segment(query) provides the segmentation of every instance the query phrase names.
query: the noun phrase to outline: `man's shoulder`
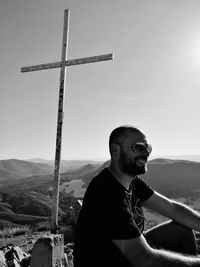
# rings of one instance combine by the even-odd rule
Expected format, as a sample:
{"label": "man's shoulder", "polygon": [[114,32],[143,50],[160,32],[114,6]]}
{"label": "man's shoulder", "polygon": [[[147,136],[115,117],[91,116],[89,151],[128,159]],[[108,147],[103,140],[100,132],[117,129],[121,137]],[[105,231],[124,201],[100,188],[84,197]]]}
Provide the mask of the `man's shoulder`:
{"label": "man's shoulder", "polygon": [[106,166],[104,169],[100,171],[97,175],[93,177],[90,183],[104,183],[105,181],[109,181],[109,179],[112,175]]}
{"label": "man's shoulder", "polygon": [[106,199],[110,197],[110,194],[112,186],[110,182],[111,179],[112,181],[112,177],[110,180],[110,172],[105,168],[91,180],[87,188],[85,193],[83,203],[83,207],[87,202],[87,205],[92,205],[95,203],[102,203],[102,201],[106,201]]}
{"label": "man's shoulder", "polygon": [[115,179],[112,174],[108,169],[109,168],[105,168],[100,172],[93,178],[92,179],[89,184],[87,188],[86,193],[88,194],[92,193],[93,194],[100,192],[102,193],[103,190],[105,196],[106,193],[110,194],[111,190],[112,189],[116,187],[115,184]]}
{"label": "man's shoulder", "polygon": [[88,185],[87,189],[87,191],[90,190],[96,189],[95,190],[102,187],[105,187],[107,183],[109,180],[109,174],[107,168],[105,168],[102,170],[96,175],[92,178]]}

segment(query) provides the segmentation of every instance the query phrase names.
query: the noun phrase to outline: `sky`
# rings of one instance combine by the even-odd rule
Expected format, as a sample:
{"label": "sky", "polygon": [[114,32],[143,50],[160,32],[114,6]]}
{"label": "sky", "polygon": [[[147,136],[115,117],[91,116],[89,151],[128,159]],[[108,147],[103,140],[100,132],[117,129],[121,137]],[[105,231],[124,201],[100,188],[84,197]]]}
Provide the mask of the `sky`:
{"label": "sky", "polygon": [[60,61],[61,56],[64,10],[70,8],[69,40],[68,59],[72,59],[114,53],[114,60],[78,66],[67,67],[62,148],[62,159],[109,159],[108,142],[109,134],[116,127],[127,124],[133,125],[142,129],[146,134],[148,142],[153,145],[153,156],[191,154],[200,154],[200,104],[200,0],[192,0],[78,0],[0,0],[0,7],[0,159],[16,158],[21,159],[39,158],[54,159],[55,152],[60,68],[35,72],[21,73],[21,67],[26,66]]}

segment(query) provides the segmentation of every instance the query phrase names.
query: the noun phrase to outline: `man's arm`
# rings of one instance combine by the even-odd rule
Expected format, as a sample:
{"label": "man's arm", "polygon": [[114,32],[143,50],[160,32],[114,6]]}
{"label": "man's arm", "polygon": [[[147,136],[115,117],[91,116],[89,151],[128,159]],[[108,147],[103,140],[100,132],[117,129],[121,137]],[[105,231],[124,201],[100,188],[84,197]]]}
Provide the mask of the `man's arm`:
{"label": "man's arm", "polygon": [[187,206],[181,203],[179,203],[169,199],[162,195],[157,192],[154,192],[154,193],[149,199],[144,202],[143,201],[143,206],[153,210],[175,221],[180,223],[189,228],[198,231],[200,231],[200,214]]}
{"label": "man's arm", "polygon": [[143,235],[139,237],[127,240],[113,240],[114,243],[122,253],[134,267],[200,267],[200,259],[196,257],[196,258],[189,257],[183,256],[180,254],[151,248],[146,241]]}

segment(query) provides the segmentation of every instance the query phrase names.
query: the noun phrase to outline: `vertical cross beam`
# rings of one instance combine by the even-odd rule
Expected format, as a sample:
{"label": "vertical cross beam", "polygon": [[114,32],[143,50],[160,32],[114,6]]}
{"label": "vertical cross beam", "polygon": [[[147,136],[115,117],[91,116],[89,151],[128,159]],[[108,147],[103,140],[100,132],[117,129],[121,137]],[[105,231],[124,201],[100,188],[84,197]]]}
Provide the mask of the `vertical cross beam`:
{"label": "vertical cross beam", "polygon": [[58,107],[57,128],[56,146],[55,159],[54,180],[54,192],[53,196],[52,215],[52,233],[56,235],[58,228],[58,212],[59,194],[60,172],[61,146],[62,148],[62,129],[64,113],[63,110],[64,101],[65,89],[65,84],[66,74],[65,61],[67,60],[68,44],[69,21],[69,16],[70,14],[68,8],[64,13],[63,39],[62,44],[62,52],[61,63],[60,78],[59,99]]}
{"label": "vertical cross beam", "polygon": [[60,62],[46,63],[42,63],[44,64],[22,67],[20,72],[25,72],[36,71],[61,67],[60,74],[59,100],[58,107],[57,129],[56,144],[55,160],[54,177],[54,188],[52,208],[52,226],[51,230],[53,234],[57,234],[58,230],[58,213],[59,195],[60,173],[61,150],[62,140],[62,127],[64,115],[63,109],[64,103],[65,87],[66,71],[66,67],[71,66],[83,64],[92,63],[103,61],[112,60],[113,58],[113,54],[108,54],[89,57],[67,60],[68,43],[69,15],[69,8],[64,13],[63,39],[62,46],[62,56]]}

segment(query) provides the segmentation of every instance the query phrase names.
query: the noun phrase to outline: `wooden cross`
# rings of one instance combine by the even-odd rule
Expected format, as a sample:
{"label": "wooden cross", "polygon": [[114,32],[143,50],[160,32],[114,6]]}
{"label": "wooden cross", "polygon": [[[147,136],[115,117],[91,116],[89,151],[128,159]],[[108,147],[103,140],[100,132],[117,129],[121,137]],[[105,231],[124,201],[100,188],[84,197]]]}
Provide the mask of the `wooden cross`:
{"label": "wooden cross", "polygon": [[70,66],[83,64],[96,62],[101,61],[109,60],[113,59],[113,54],[109,54],[90,57],[75,59],[71,60],[67,60],[68,43],[69,21],[69,9],[64,11],[64,20],[63,35],[62,50],[62,54],[61,61],[59,62],[50,63],[31,66],[23,67],[21,68],[21,72],[26,72],[35,71],[60,67],[60,74],[59,97],[58,109],[57,126],[56,149],[55,156],[54,179],[54,191],[52,209],[52,220],[51,233],[56,234],[58,230],[58,212],[59,194],[60,172],[61,147],[62,137],[63,111],[64,96],[65,88],[66,66]]}

